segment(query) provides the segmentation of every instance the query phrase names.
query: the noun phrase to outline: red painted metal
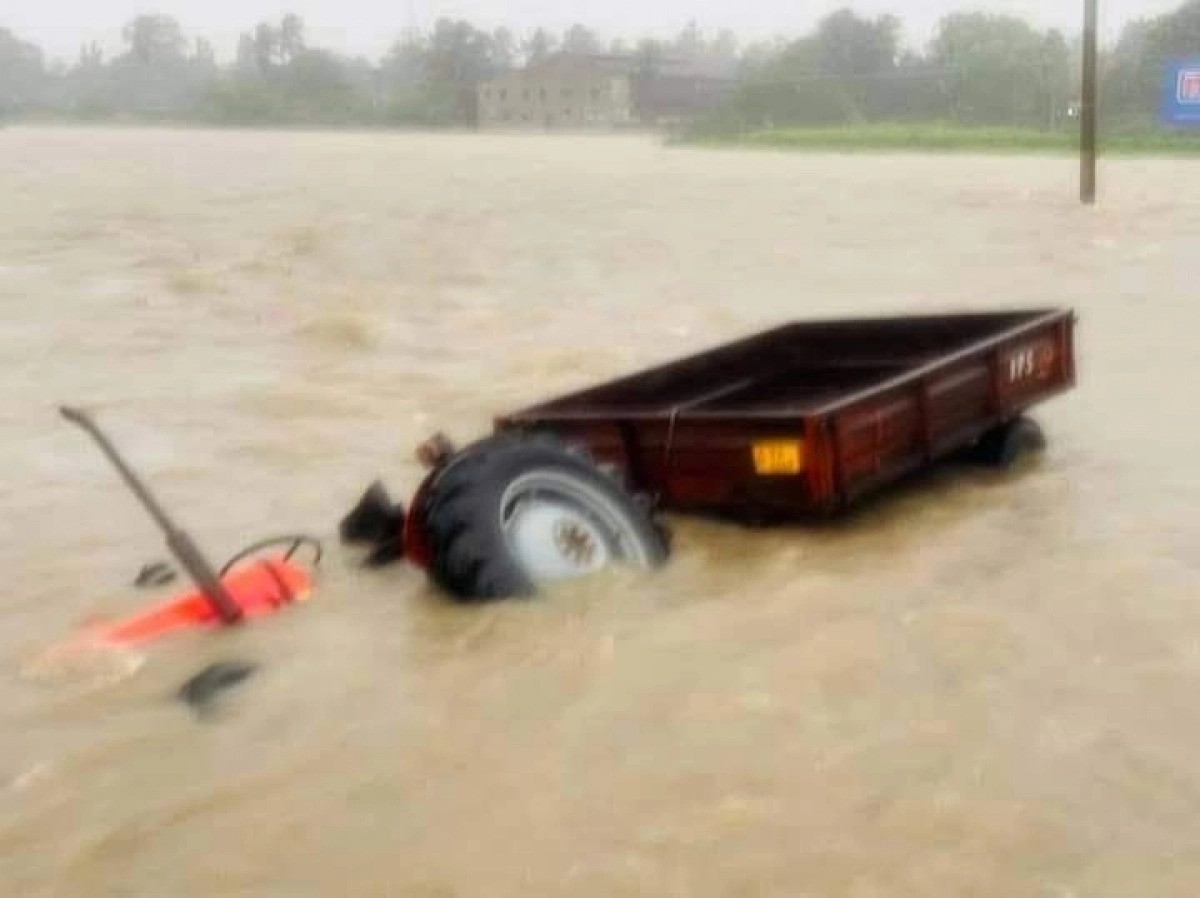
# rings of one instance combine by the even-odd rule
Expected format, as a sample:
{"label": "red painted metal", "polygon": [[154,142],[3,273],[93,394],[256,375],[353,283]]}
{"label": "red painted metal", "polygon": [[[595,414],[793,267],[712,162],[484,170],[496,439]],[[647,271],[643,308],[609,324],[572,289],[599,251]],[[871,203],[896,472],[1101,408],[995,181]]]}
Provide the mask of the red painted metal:
{"label": "red painted metal", "polygon": [[[188,592],[155,607],[122,620],[90,627],[75,642],[125,647],[134,647],[153,642],[185,631],[220,627],[223,623],[219,612],[203,592],[197,589]],[[241,618],[248,621],[271,615],[294,603],[306,600],[313,590],[312,577],[306,569],[282,557],[250,563],[229,573],[221,581],[238,610]]]}
{"label": "red painted metal", "polygon": [[419,568],[428,570],[433,558],[433,551],[429,538],[426,523],[425,507],[429,492],[441,472],[440,468],[430,473],[420,485],[409,506],[405,519],[403,537],[405,558]]}
{"label": "red painted metal", "polygon": [[[832,513],[912,472],[976,442],[982,435],[1075,386],[1074,312],[1064,309],[794,323],[496,419],[496,430],[547,430],[588,448],[597,459],[620,467],[632,488],[653,496],[666,509],[757,517],[786,517]],[[761,475],[753,462],[756,443],[781,440],[803,443],[804,469],[788,475]]]}

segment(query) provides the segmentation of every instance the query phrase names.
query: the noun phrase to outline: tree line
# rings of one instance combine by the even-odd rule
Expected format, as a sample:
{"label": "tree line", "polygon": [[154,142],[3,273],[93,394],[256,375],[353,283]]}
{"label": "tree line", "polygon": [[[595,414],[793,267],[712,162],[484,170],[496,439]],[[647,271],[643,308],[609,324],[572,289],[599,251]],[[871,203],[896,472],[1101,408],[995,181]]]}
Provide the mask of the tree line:
{"label": "tree line", "polygon": [[344,56],[309,44],[303,19],[290,13],[277,21],[261,22],[240,37],[233,62],[219,66],[212,44],[205,38],[189,39],[179,21],[166,15],[141,15],[122,28],[124,51],[107,58],[97,44],[83,46],[74,64],[48,63],[42,50],[0,27],[0,114],[50,115],[93,120],[125,118],[249,125],[280,124],[467,126],[476,119],[477,83],[558,54],[617,54],[652,59],[672,54],[737,65],[738,41],[727,31],[708,41],[693,24],[672,41],[604,42],[588,28],[577,24],[559,35],[540,28],[521,38],[508,29],[483,30],[464,20],[441,19],[430,30],[407,29],[380,60]]}
{"label": "tree line", "polygon": [[714,129],[839,125],[867,121],[948,121],[965,124],[1047,128],[1061,127],[1070,114],[1075,90],[1071,48],[1065,36],[1056,30],[1040,31],[1019,17],[981,13],[954,13],[944,18],[923,54],[904,50],[901,44],[901,21],[892,15],[866,19],[844,9],[822,20],[812,34],[786,44],[747,73],[734,97],[705,124]]}
{"label": "tree line", "polygon": [[[955,13],[943,18],[924,53],[905,52],[900,45],[901,20],[889,15],[868,20],[844,9],[825,18],[810,35],[783,45],[746,73],[733,98],[699,125],[714,132],[782,126],[826,126],[868,121],[938,121],[970,125],[1052,130],[1073,127],[1080,94],[1081,44],[1055,29],[1040,30],[1018,17],[977,12]],[[1143,130],[1153,125],[1158,116],[1164,72],[1170,59],[1200,55],[1200,0],[1188,0],[1171,13],[1128,23],[1115,46],[1102,50],[1100,98],[1102,124],[1111,132]]]}
{"label": "tree line", "polygon": [[[903,49],[901,20],[889,15],[869,19],[845,8],[824,18],[809,35],[744,45],[728,30],[710,36],[693,23],[672,40],[604,40],[580,24],[558,35],[542,28],[520,37],[508,29],[484,30],[464,20],[441,19],[430,30],[406,30],[380,60],[344,56],[310,44],[303,19],[293,14],[259,24],[241,36],[234,60],[221,65],[209,40],[189,37],[179,21],[166,15],[141,15],[123,27],[123,52],[107,55],[95,44],[85,45],[73,63],[49,62],[41,49],[0,27],[0,114],[47,115],[96,120],[124,118],[240,125],[366,125],[436,127],[470,126],[476,119],[477,83],[557,54],[614,54],[630,57],[636,75],[651,78],[664,59],[683,60],[737,82],[718,108],[705,111],[699,127],[721,130],[893,120],[932,120],[1045,129],[1067,128],[1078,92],[1079,46],[1057,30],[1040,30],[1018,17],[980,13],[956,13],[943,18],[930,44],[920,52]],[[1167,60],[1200,49],[1200,0],[1189,0],[1172,13],[1130,23],[1102,59],[1102,108],[1110,126],[1144,127],[1156,115],[1162,72]]]}

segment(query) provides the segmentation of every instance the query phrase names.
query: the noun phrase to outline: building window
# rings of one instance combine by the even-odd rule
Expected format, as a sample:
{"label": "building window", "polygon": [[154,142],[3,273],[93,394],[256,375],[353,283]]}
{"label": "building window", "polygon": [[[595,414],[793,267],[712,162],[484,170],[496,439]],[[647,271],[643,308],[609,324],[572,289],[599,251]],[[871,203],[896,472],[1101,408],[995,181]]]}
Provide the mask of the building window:
{"label": "building window", "polygon": [[562,94],[563,98],[571,98],[573,94],[572,89],[568,88],[562,88]]}
{"label": "building window", "polygon": [[572,110],[569,107],[564,109],[564,116],[569,118],[572,114]]}
{"label": "building window", "polygon": [[523,91],[523,99],[528,101],[531,97],[531,92],[528,88]]}
{"label": "building window", "polygon": [[601,97],[601,92],[599,88],[592,88],[591,93],[591,98],[594,100],[599,100]]}
{"label": "building window", "polygon": [[502,88],[499,92],[499,96],[501,100],[507,100],[507,90]]}
{"label": "building window", "polygon": [[547,96],[547,92],[544,87],[539,90],[539,95],[541,100],[546,100]]}

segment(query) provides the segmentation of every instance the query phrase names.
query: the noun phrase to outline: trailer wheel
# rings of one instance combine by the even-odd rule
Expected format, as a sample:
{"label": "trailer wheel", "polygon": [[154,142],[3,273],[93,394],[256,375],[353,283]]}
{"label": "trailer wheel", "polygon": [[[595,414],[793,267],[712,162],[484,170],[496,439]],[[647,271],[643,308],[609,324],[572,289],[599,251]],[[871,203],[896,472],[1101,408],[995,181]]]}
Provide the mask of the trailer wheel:
{"label": "trailer wheel", "polygon": [[428,572],[437,584],[457,598],[469,601],[531,596],[541,584],[586,576],[616,563],[651,568],[664,564],[668,554],[667,542],[647,511],[587,457],[549,437],[504,435],[487,439],[457,454],[432,484],[424,505],[424,520],[432,557]]}
{"label": "trailer wheel", "polygon": [[1045,450],[1046,442],[1043,431],[1037,423],[1027,417],[1020,417],[991,430],[984,435],[976,446],[973,454],[977,461],[988,466],[1001,469],[1007,469],[1013,466],[1022,455]]}

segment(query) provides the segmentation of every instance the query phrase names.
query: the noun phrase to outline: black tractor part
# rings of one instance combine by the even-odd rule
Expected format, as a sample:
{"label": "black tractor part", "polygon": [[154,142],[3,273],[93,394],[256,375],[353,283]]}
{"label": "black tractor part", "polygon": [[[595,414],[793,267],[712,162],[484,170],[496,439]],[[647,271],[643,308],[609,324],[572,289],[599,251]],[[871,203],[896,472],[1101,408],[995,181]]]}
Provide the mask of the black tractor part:
{"label": "black tractor part", "polygon": [[377,481],[371,485],[357,505],[340,523],[339,534],[345,544],[367,546],[370,550],[365,560],[366,566],[375,568],[385,566],[401,560],[404,554],[403,533],[406,514],[403,506],[393,502],[384,485]]}
{"label": "black tractor part", "polygon": [[1008,469],[1014,466],[1023,456],[1044,451],[1046,447],[1046,439],[1040,426],[1030,418],[1018,417],[991,430],[982,436],[971,452],[972,459],[982,465],[999,469]]}

